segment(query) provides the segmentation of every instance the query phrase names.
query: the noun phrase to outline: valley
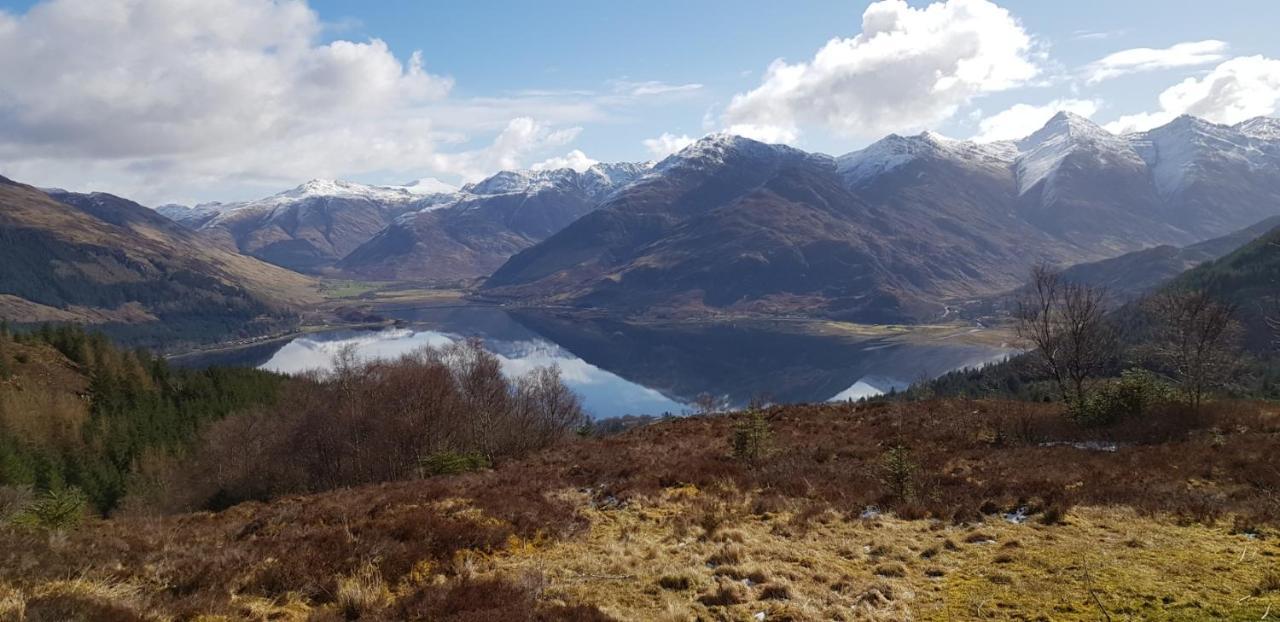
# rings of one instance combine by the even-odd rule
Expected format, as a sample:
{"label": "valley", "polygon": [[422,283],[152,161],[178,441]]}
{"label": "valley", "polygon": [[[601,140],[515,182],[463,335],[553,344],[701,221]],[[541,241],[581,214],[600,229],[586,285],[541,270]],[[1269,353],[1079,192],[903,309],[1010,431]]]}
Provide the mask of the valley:
{"label": "valley", "polygon": [[1146,131],[1117,134],[1065,111],[1022,139],[977,143],[929,133],[889,136],[838,158],[722,132],[707,135],[656,161],[500,171],[458,187],[430,179],[391,187],[320,178],[257,200],[148,207],[114,194],[42,189],[0,177],[0,619],[585,620],[1027,619],[1023,612],[1052,612],[1052,619],[1257,619],[1278,604],[1275,471],[1280,234],[1280,133],[1273,118],[1223,125],[1185,116]]}

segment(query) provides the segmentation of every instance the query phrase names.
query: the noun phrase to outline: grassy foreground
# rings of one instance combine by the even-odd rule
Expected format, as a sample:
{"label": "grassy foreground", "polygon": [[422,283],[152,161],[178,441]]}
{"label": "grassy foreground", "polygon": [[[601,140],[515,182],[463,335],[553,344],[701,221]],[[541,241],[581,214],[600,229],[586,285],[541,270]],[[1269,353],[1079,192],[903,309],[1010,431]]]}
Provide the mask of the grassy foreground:
{"label": "grassy foreground", "polygon": [[1160,421],[1092,431],[1067,425],[1050,405],[956,400],[873,406],[829,405],[780,407],[767,410],[771,451],[751,463],[732,457],[729,440],[743,415],[705,416],[653,424],[605,439],[579,439],[492,470],[242,504],[222,512],[98,519],[65,535],[0,528],[0,620],[155,620],[178,619],[343,620],[690,620],[1039,620],[1257,620],[1280,613],[1280,476],[1280,409],[1268,403],[1221,403],[1200,417],[1168,412]]}

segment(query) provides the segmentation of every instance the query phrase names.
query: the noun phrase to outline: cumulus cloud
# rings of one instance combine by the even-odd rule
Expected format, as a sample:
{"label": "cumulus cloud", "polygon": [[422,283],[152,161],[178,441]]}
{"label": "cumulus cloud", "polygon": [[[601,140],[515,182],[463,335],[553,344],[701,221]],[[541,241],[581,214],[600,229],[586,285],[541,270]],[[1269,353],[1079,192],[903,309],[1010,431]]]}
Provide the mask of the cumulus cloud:
{"label": "cumulus cloud", "polygon": [[1274,114],[1280,107],[1280,60],[1259,56],[1233,58],[1218,65],[1203,77],[1191,77],[1163,91],[1158,97],[1160,110],[1123,116],[1105,127],[1116,133],[1145,130],[1162,125],[1183,114],[1198,116],[1217,123],[1232,124],[1255,117]]}
{"label": "cumulus cloud", "polygon": [[565,155],[546,159],[531,166],[531,170],[551,170],[568,168],[579,172],[583,172],[599,162],[591,158],[582,151],[575,148]]}
{"label": "cumulus cloud", "polygon": [[693,143],[695,139],[683,134],[678,136],[673,134],[665,132],[657,137],[643,140],[642,143],[645,148],[655,160],[660,160],[676,152]]}
{"label": "cumulus cloud", "polygon": [[1066,111],[1088,118],[1094,116],[1101,105],[1097,100],[1059,99],[1040,106],[1024,104],[1017,104],[1003,111],[981,119],[979,123],[979,132],[972,139],[979,142],[990,142],[1004,140],[1016,140],[1026,137],[1042,127],[1059,111]]}
{"label": "cumulus cloud", "polygon": [[[519,117],[511,120],[490,145],[483,148],[455,153],[437,154],[430,163],[430,169],[456,175],[467,181],[478,180],[498,170],[522,168],[522,162],[530,154],[563,146],[573,141],[581,131],[581,127],[555,128],[528,117]],[[574,153],[570,153],[563,161],[570,162]],[[586,154],[577,151],[584,159]],[[553,162],[554,158],[543,163]]]}
{"label": "cumulus cloud", "polygon": [[1108,55],[1092,63],[1085,67],[1086,81],[1091,84],[1134,73],[1156,70],[1203,65],[1223,60],[1227,47],[1226,42],[1215,40],[1197,41],[1179,43],[1167,48],[1136,48],[1119,51]]}
{"label": "cumulus cloud", "polygon": [[774,141],[795,142],[803,126],[811,124],[851,137],[877,137],[887,132],[918,129],[951,117],[962,106],[982,94],[1009,89],[1027,82],[1038,74],[1032,38],[1008,11],[986,0],[946,0],[915,9],[902,0],[885,0],[871,4],[862,15],[862,32],[854,37],[830,39],[808,62],[790,63],[780,59],[771,64],[757,89],[734,96],[723,117],[728,130]]}
{"label": "cumulus cloud", "polygon": [[453,78],[429,71],[420,52],[399,59],[382,40],[327,40],[322,36],[326,27],[304,1],[292,0],[44,0],[20,15],[0,11],[0,165],[8,175],[31,182],[114,190],[144,200],[203,197],[234,187],[249,193],[310,177],[349,176],[382,171],[418,175],[428,172],[471,178],[517,164],[540,149],[562,146],[579,131],[548,126],[600,114],[590,103],[534,100],[480,101],[463,107],[450,104]]}
{"label": "cumulus cloud", "polygon": [[7,135],[0,154],[127,157],[193,153],[252,144],[264,138],[289,136],[307,118],[380,111],[445,96],[453,80],[425,72],[418,53],[406,65],[397,59],[382,41],[316,43],[321,27],[315,14],[300,3],[241,0],[137,0],[122,3],[93,0],[53,0],[36,5],[22,16],[5,16],[0,27],[0,120]]}

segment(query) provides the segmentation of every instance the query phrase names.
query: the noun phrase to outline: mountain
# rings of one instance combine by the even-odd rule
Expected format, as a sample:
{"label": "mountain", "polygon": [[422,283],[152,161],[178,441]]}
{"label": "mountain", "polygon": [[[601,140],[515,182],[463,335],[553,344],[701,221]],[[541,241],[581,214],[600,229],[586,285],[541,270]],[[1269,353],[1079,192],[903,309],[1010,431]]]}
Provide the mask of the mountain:
{"label": "mountain", "polygon": [[1219,300],[1237,304],[1239,317],[1247,331],[1246,343],[1250,350],[1274,352],[1273,336],[1267,325],[1267,319],[1280,316],[1280,225],[1225,256],[1202,264],[1180,275],[1165,285],[1164,289],[1204,289]]}
{"label": "mountain", "polygon": [[1159,128],[1125,137],[1146,163],[1160,199],[1163,220],[1188,232],[1198,239],[1220,235],[1276,214],[1280,207],[1280,130],[1280,120],[1259,118],[1233,126],[1218,125],[1193,117],[1184,115]]}
{"label": "mountain", "polygon": [[1104,287],[1113,295],[1122,300],[1132,299],[1154,290],[1177,276],[1202,264],[1222,257],[1265,235],[1280,226],[1280,216],[1274,216],[1252,226],[1234,233],[1181,248],[1169,245],[1156,246],[1105,260],[1074,265],[1062,271],[1062,276],[1068,280]]}
{"label": "mountain", "polygon": [[451,281],[487,276],[515,253],[541,241],[598,206],[611,193],[638,178],[647,171],[647,164],[598,164],[582,172],[569,169],[534,171],[504,171],[476,183],[465,186],[442,203],[402,215],[335,265],[343,272],[369,278],[427,281]]}
{"label": "mountain", "polygon": [[207,244],[193,233],[134,202],[103,193],[79,194],[56,191],[50,193],[0,177],[0,310],[0,315],[13,322],[74,321],[113,326],[116,334],[154,341],[163,336],[186,340],[238,334],[255,334],[292,320],[294,306],[315,301],[314,283],[298,274]]}
{"label": "mountain", "polygon": [[401,187],[373,186],[344,181],[312,180],[293,189],[258,200],[239,203],[206,203],[190,208],[164,206],[156,210],[220,245],[283,267],[304,272],[323,271],[394,222],[402,214],[431,208],[449,199],[452,187],[435,180],[423,180]]}
{"label": "mountain", "polygon": [[[1202,141],[1199,134],[1178,131],[1185,118],[1142,135],[1115,136],[1082,117],[1062,112],[1024,140],[986,144],[952,140],[930,133],[906,137],[894,135],[837,159],[726,135],[708,136],[656,165],[649,174],[612,195],[600,208],[502,265],[484,284],[484,295],[502,299],[653,314],[745,312],[772,314],[811,314],[866,321],[926,320],[946,313],[947,303],[1009,290],[1021,284],[1030,266],[1040,262],[1068,264],[1099,260],[1160,245],[1184,246],[1230,233],[1280,213],[1280,202],[1271,198],[1280,176],[1274,169],[1280,149],[1272,120],[1258,120],[1233,127],[1198,124],[1233,138],[1228,145]],[[1172,151],[1187,152],[1188,182],[1172,193],[1163,190]],[[1228,152],[1243,143],[1252,157],[1243,163]],[[1228,172],[1235,189],[1210,179]]]}
{"label": "mountain", "polygon": [[[948,253],[962,249],[923,246],[891,222],[877,221],[877,214],[847,187],[833,158],[720,133],[701,140],[659,163],[651,173],[618,193],[598,209],[537,246],[515,256],[484,284],[491,295],[584,306],[656,310],[661,313],[707,312],[715,309],[777,313],[816,312],[838,317],[893,321],[942,310],[928,301],[945,293],[969,293],[959,262],[937,261]],[[943,284],[957,284],[953,291],[942,291]]]}

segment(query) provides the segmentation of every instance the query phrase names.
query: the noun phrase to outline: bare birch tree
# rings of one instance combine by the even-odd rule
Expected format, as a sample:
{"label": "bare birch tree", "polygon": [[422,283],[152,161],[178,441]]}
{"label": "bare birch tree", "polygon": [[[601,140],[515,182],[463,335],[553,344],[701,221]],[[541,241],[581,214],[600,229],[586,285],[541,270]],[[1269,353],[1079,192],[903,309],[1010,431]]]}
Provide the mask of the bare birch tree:
{"label": "bare birch tree", "polygon": [[1206,396],[1229,382],[1241,368],[1242,351],[1240,346],[1243,330],[1236,318],[1236,305],[1220,303],[1203,290],[1181,290],[1160,293],[1148,299],[1144,305],[1154,320],[1155,338],[1151,346],[1158,362],[1172,374],[1188,403],[1198,412]]}
{"label": "bare birch tree", "polygon": [[1030,356],[1043,373],[1054,381],[1063,400],[1078,411],[1083,408],[1088,397],[1090,381],[1106,370],[1116,357],[1118,349],[1117,335],[1107,316],[1105,290],[1085,284],[1065,282],[1060,274],[1041,264],[1032,269],[1030,283],[1017,308],[1018,332],[1021,339],[1034,350]]}

